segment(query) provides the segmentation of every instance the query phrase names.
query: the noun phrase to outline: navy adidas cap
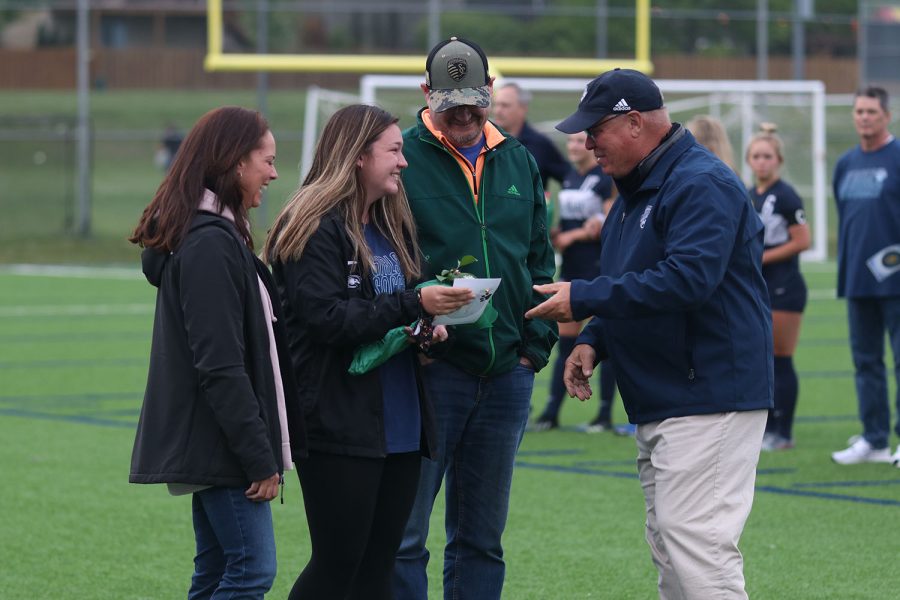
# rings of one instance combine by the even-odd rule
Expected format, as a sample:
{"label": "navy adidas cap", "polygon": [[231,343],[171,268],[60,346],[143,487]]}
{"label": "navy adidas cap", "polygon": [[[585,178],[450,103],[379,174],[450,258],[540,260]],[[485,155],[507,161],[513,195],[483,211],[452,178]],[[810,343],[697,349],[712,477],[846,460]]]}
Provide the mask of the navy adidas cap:
{"label": "navy adidas cap", "polygon": [[555,128],[565,133],[575,133],[587,130],[607,115],[637,111],[641,112],[655,110],[663,107],[663,96],[656,84],[647,76],[637,70],[617,68],[602,74],[593,80],[586,86],[576,112],[558,124]]}

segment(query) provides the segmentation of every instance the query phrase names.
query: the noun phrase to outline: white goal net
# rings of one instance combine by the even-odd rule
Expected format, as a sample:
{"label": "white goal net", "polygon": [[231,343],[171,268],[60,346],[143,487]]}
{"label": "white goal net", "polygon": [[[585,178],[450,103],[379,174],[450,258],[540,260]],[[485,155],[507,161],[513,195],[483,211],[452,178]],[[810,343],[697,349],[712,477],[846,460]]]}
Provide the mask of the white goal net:
{"label": "white goal net", "polygon": [[[792,184],[804,200],[812,235],[812,247],[802,255],[805,260],[821,261],[827,258],[830,238],[826,180],[826,99],[824,86],[820,81],[672,80],[655,80],[665,95],[666,103],[673,120],[684,123],[696,114],[709,114],[721,120],[726,127],[744,182],[750,183],[750,172],[743,160],[744,150],[750,138],[762,122],[775,122],[786,147],[786,163],[782,171],[783,178]],[[552,127],[573,111],[589,78],[505,78],[532,92],[528,121],[563,146],[564,136]],[[421,88],[422,76],[394,75],[366,75],[361,78],[359,98],[366,103],[378,104],[399,117],[403,127],[411,125],[417,110],[425,104]]]}

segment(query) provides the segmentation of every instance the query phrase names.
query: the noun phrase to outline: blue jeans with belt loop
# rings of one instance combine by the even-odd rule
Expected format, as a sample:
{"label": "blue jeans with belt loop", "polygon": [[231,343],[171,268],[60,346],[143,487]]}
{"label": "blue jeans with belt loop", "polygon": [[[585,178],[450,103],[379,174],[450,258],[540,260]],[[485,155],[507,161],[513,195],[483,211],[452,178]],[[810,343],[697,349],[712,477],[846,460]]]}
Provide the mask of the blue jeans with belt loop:
{"label": "blue jeans with belt loop", "polygon": [[194,493],[192,498],[193,520],[197,550],[194,561],[195,567],[188,600],[262,599],[272,586],[276,573],[276,554],[270,502],[255,502],[244,497],[245,488],[212,487]]}
{"label": "blue jeans with belt loop", "polygon": [[435,405],[438,428],[438,460],[423,460],[417,497],[396,560],[394,574],[394,600],[426,600],[428,596],[426,568],[429,557],[426,542],[433,503],[443,481],[445,482],[447,544],[444,551],[443,585],[445,598],[457,600],[488,600],[500,598],[505,574],[501,538],[507,519],[509,499],[515,457],[527,423],[535,372],[529,367],[519,364],[510,372],[487,377],[471,375],[442,361],[425,366],[425,386]]}

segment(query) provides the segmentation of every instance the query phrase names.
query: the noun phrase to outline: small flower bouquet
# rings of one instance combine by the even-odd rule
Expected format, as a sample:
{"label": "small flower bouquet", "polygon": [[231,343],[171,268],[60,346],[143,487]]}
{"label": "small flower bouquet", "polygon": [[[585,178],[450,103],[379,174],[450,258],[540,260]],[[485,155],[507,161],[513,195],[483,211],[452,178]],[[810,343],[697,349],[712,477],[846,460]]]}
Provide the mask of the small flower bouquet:
{"label": "small flower bouquet", "polygon": [[[433,316],[423,314],[408,327],[397,327],[390,330],[381,340],[361,346],[355,351],[348,373],[352,375],[360,375],[380,366],[393,356],[405,349],[411,343],[416,343],[422,351],[429,351],[433,329]],[[434,279],[418,284],[417,289],[433,285],[453,285],[454,279],[471,279],[477,277],[460,269],[478,261],[472,255],[467,255],[458,260],[456,268],[442,270]],[[486,328],[492,325],[498,314],[489,304],[479,319],[473,323],[455,327],[465,327]]]}

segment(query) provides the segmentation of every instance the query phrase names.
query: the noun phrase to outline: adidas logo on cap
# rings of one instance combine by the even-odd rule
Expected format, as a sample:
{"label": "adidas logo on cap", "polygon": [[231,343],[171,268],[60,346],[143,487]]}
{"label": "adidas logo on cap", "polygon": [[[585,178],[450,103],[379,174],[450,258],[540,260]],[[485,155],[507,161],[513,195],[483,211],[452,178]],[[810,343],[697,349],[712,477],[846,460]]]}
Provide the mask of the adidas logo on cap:
{"label": "adidas logo on cap", "polygon": [[661,91],[652,80],[641,72],[631,69],[613,69],[600,75],[588,84],[575,112],[555,127],[565,133],[576,133],[587,130],[610,114],[621,115],[634,111],[641,112],[653,111],[664,107]]}
{"label": "adidas logo on cap", "polygon": [[622,98],[615,104],[613,108],[613,112],[628,112],[632,110],[631,108],[624,98]]}

